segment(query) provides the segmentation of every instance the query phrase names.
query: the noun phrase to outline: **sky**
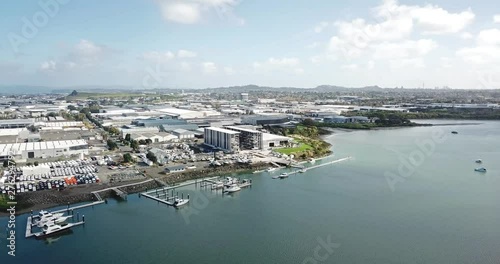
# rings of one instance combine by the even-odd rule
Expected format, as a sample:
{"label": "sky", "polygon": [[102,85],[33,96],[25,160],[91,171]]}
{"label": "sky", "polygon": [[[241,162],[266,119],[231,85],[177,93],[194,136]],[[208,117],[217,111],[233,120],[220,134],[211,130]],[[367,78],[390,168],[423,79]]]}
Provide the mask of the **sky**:
{"label": "sky", "polygon": [[427,2],[411,0],[355,0],[351,1],[311,0],[132,0],[111,1],[90,0],[19,0],[0,2],[0,85],[28,85],[61,87],[94,85],[105,86],[128,86],[138,89],[169,88],[199,88],[233,86],[252,84],[277,87],[315,87],[319,85],[332,85],[358,87],[377,85],[383,87],[445,87],[473,89],[500,88],[500,8],[494,0],[484,1],[431,0]]}

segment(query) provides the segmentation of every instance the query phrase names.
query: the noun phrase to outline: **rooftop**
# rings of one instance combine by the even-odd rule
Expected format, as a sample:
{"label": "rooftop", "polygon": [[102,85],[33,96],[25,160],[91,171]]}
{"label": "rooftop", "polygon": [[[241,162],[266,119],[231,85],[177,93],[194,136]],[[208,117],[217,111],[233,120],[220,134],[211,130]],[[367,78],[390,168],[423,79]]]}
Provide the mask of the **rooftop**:
{"label": "rooftop", "polygon": [[237,132],[235,131],[222,128],[212,127],[208,127],[204,129],[206,130],[204,131],[209,130],[211,130],[224,133],[231,134],[240,134],[240,132]]}

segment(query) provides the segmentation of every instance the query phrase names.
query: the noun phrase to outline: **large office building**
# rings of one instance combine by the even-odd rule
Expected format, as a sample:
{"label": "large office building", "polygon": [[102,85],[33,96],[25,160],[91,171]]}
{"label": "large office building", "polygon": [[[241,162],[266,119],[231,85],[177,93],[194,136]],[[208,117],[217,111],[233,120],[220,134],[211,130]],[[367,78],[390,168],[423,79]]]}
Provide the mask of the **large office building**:
{"label": "large office building", "polygon": [[243,150],[258,150],[262,149],[263,145],[263,132],[248,128],[236,126],[226,126],[225,128],[229,130],[232,130],[240,133],[239,135],[240,149]]}
{"label": "large office building", "polygon": [[82,154],[88,154],[89,150],[88,143],[84,140],[78,140],[50,141],[4,144],[0,144],[0,160],[5,160],[10,157],[16,160],[24,160],[36,158],[47,158]]}
{"label": "large office building", "polygon": [[204,135],[204,144],[221,149],[230,152],[238,152],[240,149],[240,142],[239,138],[240,132],[235,131],[222,128],[210,127],[205,128]]}

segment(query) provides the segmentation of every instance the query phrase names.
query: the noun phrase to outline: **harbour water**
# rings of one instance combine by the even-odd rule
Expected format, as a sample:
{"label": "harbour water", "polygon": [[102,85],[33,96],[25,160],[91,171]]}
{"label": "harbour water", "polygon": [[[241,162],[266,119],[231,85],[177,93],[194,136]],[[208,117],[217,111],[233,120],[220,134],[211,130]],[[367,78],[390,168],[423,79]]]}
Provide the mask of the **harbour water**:
{"label": "harbour water", "polygon": [[[125,203],[112,200],[107,204],[79,210],[80,215],[85,215],[86,225],[73,228],[71,234],[53,238],[48,241],[23,238],[26,215],[17,217],[16,257],[8,257],[5,236],[0,241],[0,263],[148,263],[404,263],[434,263],[438,264],[497,263],[500,259],[500,180],[500,122],[477,121],[480,125],[422,127],[371,131],[346,132],[329,136],[335,155],[332,159],[353,156],[351,160],[330,165],[294,175],[282,180],[271,179],[273,174],[265,172],[238,176],[253,179],[252,187],[231,195],[188,187],[177,190],[191,197],[191,203],[182,209],[176,209],[137,195],[130,195]],[[488,169],[487,173],[473,172],[479,165]],[[7,219],[1,218],[0,225],[5,227]],[[475,164],[475,159],[483,159],[482,165]]]}

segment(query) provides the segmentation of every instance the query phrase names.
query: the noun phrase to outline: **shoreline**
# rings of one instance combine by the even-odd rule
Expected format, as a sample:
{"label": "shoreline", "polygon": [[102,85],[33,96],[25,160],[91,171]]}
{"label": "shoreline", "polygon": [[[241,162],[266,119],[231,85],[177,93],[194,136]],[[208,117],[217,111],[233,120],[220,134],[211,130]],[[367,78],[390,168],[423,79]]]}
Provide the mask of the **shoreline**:
{"label": "shoreline", "polygon": [[[61,191],[55,190],[47,190],[17,194],[16,199],[22,208],[17,207],[16,215],[20,215],[28,213],[32,210],[34,211],[45,210],[60,206],[89,202],[96,202],[93,192],[98,192],[103,200],[114,197],[113,192],[108,188],[120,188],[128,194],[134,194],[163,186],[155,180],[163,181],[170,186],[174,186],[192,180],[215,176],[223,176],[233,174],[240,174],[269,167],[269,163],[261,162],[253,164],[242,164],[208,168],[157,177],[146,177],[142,179],[113,184],[107,183],[97,185],[79,186],[71,187]],[[0,217],[6,217],[10,214],[4,211],[0,211]],[[153,179],[153,182],[141,183],[148,179]],[[126,186],[134,183],[138,185]]]}

